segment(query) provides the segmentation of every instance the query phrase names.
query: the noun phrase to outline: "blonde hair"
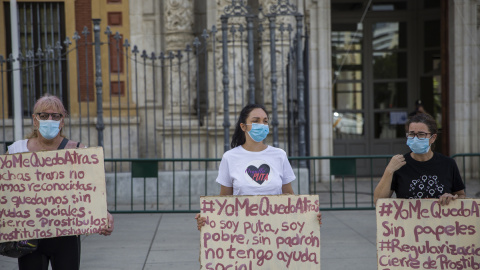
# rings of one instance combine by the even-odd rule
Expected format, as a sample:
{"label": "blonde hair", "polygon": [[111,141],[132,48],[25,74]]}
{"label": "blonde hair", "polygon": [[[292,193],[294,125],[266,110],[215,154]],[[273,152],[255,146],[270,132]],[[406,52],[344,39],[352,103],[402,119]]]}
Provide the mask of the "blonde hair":
{"label": "blonde hair", "polygon": [[[33,110],[33,114],[46,111],[46,110],[50,109],[60,113],[65,117],[69,116],[61,100],[56,96],[48,94],[45,94],[45,95],[38,99],[35,104]],[[37,130],[34,126],[32,130],[26,137],[28,139],[34,138],[38,137]],[[66,137],[63,133],[63,127],[60,131],[60,136],[62,137]]]}

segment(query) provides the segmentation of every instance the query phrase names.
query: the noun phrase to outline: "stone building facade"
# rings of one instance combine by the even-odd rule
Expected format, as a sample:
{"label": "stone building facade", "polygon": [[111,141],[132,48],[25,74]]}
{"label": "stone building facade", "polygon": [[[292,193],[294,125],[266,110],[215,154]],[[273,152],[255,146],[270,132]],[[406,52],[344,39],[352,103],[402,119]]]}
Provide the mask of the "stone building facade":
{"label": "stone building facade", "polygon": [[[232,52],[227,58],[230,64],[237,57],[236,65],[230,67],[229,110],[226,118],[224,109],[221,43],[221,18],[226,8],[236,2],[244,2],[254,10],[262,7],[265,14],[275,4],[293,5],[303,17],[303,37],[308,53],[306,115],[308,131],[308,155],[314,156],[394,154],[407,151],[401,123],[393,121],[393,116],[400,116],[413,110],[415,100],[423,98],[443,130],[436,149],[448,155],[459,153],[480,153],[480,142],[475,135],[480,133],[479,52],[480,0],[420,0],[371,1],[365,0],[244,0],[142,0],[64,1],[65,18],[75,18],[77,25],[66,23],[66,36],[72,36],[86,19],[101,18],[102,33],[107,25],[111,25],[110,48],[102,46],[102,64],[104,84],[103,110],[112,120],[105,123],[106,157],[161,157],[164,152],[176,153],[175,157],[195,157],[220,157],[224,150],[223,134],[225,119],[230,119],[230,133],[236,116],[248,92],[235,92],[240,87],[247,89],[249,72],[239,60],[244,50],[239,43],[227,43]],[[263,78],[256,78],[255,88],[264,88],[263,96],[255,96],[270,108],[278,102],[279,147],[288,148],[286,123],[289,118],[285,93],[280,91],[287,83],[283,72],[287,70],[286,62],[277,61],[278,93],[276,100],[272,100],[272,68],[268,45],[259,44],[267,53],[258,57],[264,65],[255,66],[256,72],[262,74]],[[81,91],[86,80],[75,72],[70,75],[70,110],[77,119],[71,119],[75,134],[84,129],[81,141],[95,146],[96,136],[84,137],[90,128],[94,135],[96,118],[95,104],[87,102],[95,100],[92,65],[89,91]],[[396,70],[405,69],[405,74],[392,78],[377,78],[371,61],[387,55],[406,56],[406,64],[397,60]],[[207,38],[210,46],[203,62],[195,63],[185,50],[186,44],[193,44],[197,37],[201,43]],[[120,43],[129,42],[127,57],[119,64],[111,51],[115,50],[114,33],[121,32]],[[183,69],[173,62],[170,69],[158,69],[160,61],[168,61],[181,52],[182,66],[190,60],[191,68]],[[277,59],[287,58],[289,46],[280,40],[280,30],[277,29],[276,54]],[[2,107],[6,121],[4,142],[11,136],[13,124],[9,119],[7,94]],[[385,94],[393,103],[380,106],[376,96],[377,86],[379,93]],[[156,64],[142,66],[142,51],[146,51]],[[354,79],[335,75],[352,67]],[[280,18],[278,23],[295,25],[295,18]],[[240,19],[230,19],[229,26],[247,25]],[[6,38],[0,44],[0,55],[7,55]],[[320,170],[328,176],[328,163],[319,162]],[[204,91],[192,91],[201,77]],[[69,71],[76,70],[75,57],[71,54]],[[188,144],[189,134],[184,130],[196,130],[194,138]],[[171,89],[158,96],[151,89]],[[141,155],[158,147],[158,155]],[[430,46],[422,40],[434,39],[439,42]],[[132,54],[133,44],[141,50],[137,55]],[[5,13],[6,0],[1,2],[0,12]],[[390,47],[381,47],[378,42],[390,42]],[[6,27],[1,27],[0,36],[6,36]],[[80,13],[90,9],[90,18]],[[425,71],[426,64],[435,66],[431,70]],[[138,56],[139,69],[132,60]],[[4,80],[2,89],[8,89],[8,82]],[[234,35],[246,40],[238,30]],[[192,56],[201,52],[192,48]],[[472,175],[479,175],[470,165]],[[166,140],[170,143],[161,144],[156,141]],[[92,120],[85,124],[80,118]],[[48,2],[48,1],[17,1],[21,2]],[[407,45],[402,48],[403,37]],[[394,96],[402,91],[406,95]],[[352,49],[340,46],[353,45]],[[123,154],[113,154],[119,149]],[[432,28],[436,36],[428,32]],[[361,38],[357,45],[354,39]]]}
{"label": "stone building facade", "polygon": [[[478,85],[478,34],[480,17],[479,8],[480,2],[475,0],[455,1],[441,1],[437,4],[426,1],[372,1],[371,5],[378,10],[369,9],[363,19],[369,20],[370,12],[374,13],[394,2],[391,13],[399,21],[416,21],[429,20],[429,16],[434,16],[440,25],[436,26],[446,35],[439,46],[440,55],[434,56],[441,60],[441,77],[443,93],[439,102],[442,109],[437,119],[442,127],[444,137],[437,144],[437,149],[447,154],[480,152],[480,142],[475,135],[480,132],[479,119],[480,92]],[[313,0],[291,1],[305,17],[305,23],[309,36],[309,69],[308,82],[309,99],[308,103],[310,148],[309,155],[314,156],[347,155],[352,154],[392,154],[406,151],[403,138],[395,137],[391,138],[398,143],[379,148],[375,137],[362,137],[360,142],[352,140],[347,149],[355,149],[355,145],[370,140],[356,151],[341,150],[342,141],[334,136],[335,112],[333,85],[335,81],[332,75],[335,71],[332,62],[332,22],[339,22],[333,17],[339,7],[358,2],[363,12],[369,1]],[[194,37],[202,35],[202,30],[213,25],[220,27],[220,18],[226,5],[231,5],[232,1],[225,0],[179,1],[158,1],[148,0],[139,5],[134,1],[130,1],[131,38],[133,43],[152,50],[177,50]],[[410,90],[407,104],[396,111],[409,112],[414,109],[414,101],[421,97],[420,87],[414,78],[413,83],[409,83]],[[277,1],[264,0],[252,1],[247,2],[253,9],[261,6],[265,8]],[[174,98],[174,108],[182,107],[185,113],[187,107],[193,105],[183,103]],[[221,117],[222,111],[212,112],[213,117]],[[373,117],[364,117],[363,121],[375,121]],[[369,100],[371,94],[367,93],[362,97]],[[415,35],[409,35],[408,39],[416,39]],[[418,57],[422,57],[421,52],[415,52]],[[210,77],[214,70],[208,70]],[[216,78],[221,81],[221,73]],[[359,23],[361,17],[355,17]],[[213,97],[213,93],[209,93],[209,98]],[[365,128],[374,128],[366,124]],[[414,9],[421,10],[409,12]]]}

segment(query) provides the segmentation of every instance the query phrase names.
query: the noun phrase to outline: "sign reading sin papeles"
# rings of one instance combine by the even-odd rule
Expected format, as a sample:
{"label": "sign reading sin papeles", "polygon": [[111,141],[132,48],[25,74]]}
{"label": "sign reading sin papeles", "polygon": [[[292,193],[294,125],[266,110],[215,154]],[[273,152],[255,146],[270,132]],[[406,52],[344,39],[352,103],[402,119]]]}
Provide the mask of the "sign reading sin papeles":
{"label": "sign reading sin papeles", "polygon": [[231,269],[242,270],[265,269],[320,269],[320,226],[317,219],[319,208],[318,195],[277,195],[273,196],[219,196],[201,197],[200,202],[202,216],[207,218],[206,225],[201,228],[200,251],[201,269]]}
{"label": "sign reading sin papeles", "polygon": [[0,242],[16,241],[20,240],[46,238],[71,235],[91,234],[100,232],[100,228],[107,225],[107,211],[105,177],[103,151],[101,147],[81,149],[73,149],[4,155],[0,155]]}
{"label": "sign reading sin papeles", "polygon": [[480,200],[470,199],[459,199],[451,202],[445,206],[440,205],[437,200],[431,199],[382,199],[377,202],[376,210],[377,222],[377,257],[379,270],[410,269],[480,269]]}

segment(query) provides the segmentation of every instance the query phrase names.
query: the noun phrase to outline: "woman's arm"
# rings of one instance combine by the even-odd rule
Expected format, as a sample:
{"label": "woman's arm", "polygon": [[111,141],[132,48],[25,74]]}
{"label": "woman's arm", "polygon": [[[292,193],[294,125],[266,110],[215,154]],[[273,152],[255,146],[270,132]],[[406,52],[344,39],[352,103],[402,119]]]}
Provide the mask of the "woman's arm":
{"label": "woman's arm", "polygon": [[233,195],[233,187],[228,187],[221,185],[220,196],[229,195]]}
{"label": "woman's arm", "polygon": [[391,189],[391,185],[393,176],[393,173],[391,173],[386,170],[383,175],[374,192],[374,204],[376,205],[377,200],[381,198],[389,198],[392,196],[393,192]]}
{"label": "woman's arm", "polygon": [[460,199],[464,199],[466,198],[466,194],[464,190],[460,190],[460,191],[453,192],[454,195],[458,195],[458,197],[456,198]]}
{"label": "woman's arm", "polygon": [[293,189],[291,185],[291,183],[286,184],[282,185],[282,193],[285,194],[292,194],[293,196],[294,192]]}
{"label": "woman's arm", "polygon": [[406,164],[405,158],[401,155],[395,155],[391,160],[387,166],[381,179],[376,188],[374,192],[374,204],[376,204],[377,200],[381,198],[390,198],[394,192],[391,190],[391,186],[394,172]]}

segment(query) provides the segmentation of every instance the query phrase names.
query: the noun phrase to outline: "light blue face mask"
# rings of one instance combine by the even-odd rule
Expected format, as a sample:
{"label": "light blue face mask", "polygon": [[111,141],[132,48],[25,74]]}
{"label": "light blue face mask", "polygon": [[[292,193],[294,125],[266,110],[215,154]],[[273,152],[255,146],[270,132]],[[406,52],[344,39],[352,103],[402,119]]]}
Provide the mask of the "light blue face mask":
{"label": "light blue face mask", "polygon": [[428,138],[421,140],[416,137],[412,138],[408,138],[406,143],[412,151],[413,153],[418,154],[424,154],[428,152],[430,148],[429,141],[429,139]]}
{"label": "light blue face mask", "polygon": [[249,131],[248,132],[249,136],[256,142],[260,142],[264,140],[267,136],[269,132],[269,126],[267,125],[255,123],[252,123],[252,129]]}
{"label": "light blue face mask", "polygon": [[50,120],[38,120],[40,124],[38,129],[43,138],[50,140],[56,137],[58,134],[60,130],[59,125],[60,125],[60,121]]}

